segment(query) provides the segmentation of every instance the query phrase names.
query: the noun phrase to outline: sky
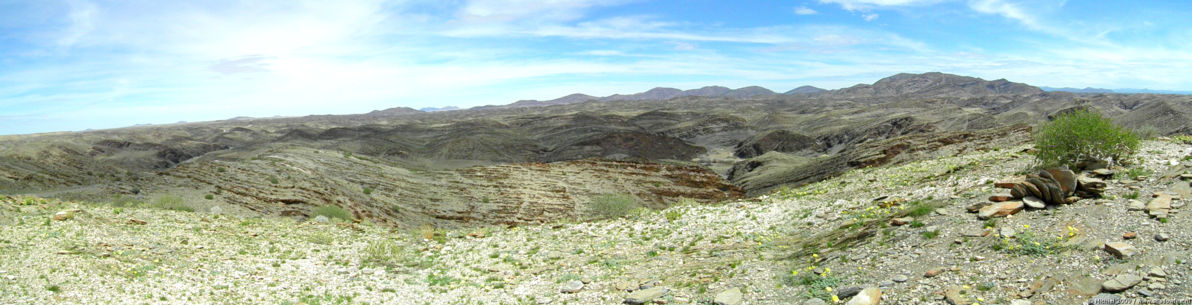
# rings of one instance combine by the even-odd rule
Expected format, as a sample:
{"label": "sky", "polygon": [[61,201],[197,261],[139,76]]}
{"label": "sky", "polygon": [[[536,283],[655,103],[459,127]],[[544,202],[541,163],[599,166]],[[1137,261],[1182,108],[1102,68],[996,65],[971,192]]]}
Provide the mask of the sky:
{"label": "sky", "polygon": [[696,88],[713,84],[733,88],[756,85],[783,92],[805,84],[833,90],[903,72],[918,73],[934,71],[1054,87],[1138,88],[1192,90],[1192,1],[830,0],[793,1],[503,0],[330,0],[162,1],[0,0],[0,134],[70,131],[229,118],[361,113],[385,108],[498,105],[525,99],[548,100],[576,92],[599,96],[644,91],[654,87]]}

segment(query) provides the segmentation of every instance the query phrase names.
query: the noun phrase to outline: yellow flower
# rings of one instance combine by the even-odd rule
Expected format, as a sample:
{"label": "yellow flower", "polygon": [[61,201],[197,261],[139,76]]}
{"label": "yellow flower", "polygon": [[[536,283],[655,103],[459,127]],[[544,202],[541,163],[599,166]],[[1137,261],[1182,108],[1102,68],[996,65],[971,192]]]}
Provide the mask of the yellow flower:
{"label": "yellow flower", "polygon": [[792,270],[791,273],[793,275],[798,275],[798,271],[796,270]]}
{"label": "yellow flower", "polygon": [[1027,224],[1025,224],[1022,226],[1026,229],[1028,229],[1031,227]]}
{"label": "yellow flower", "polygon": [[970,288],[971,287],[967,285],[963,285],[962,288],[964,290],[969,290]]}
{"label": "yellow flower", "polygon": [[978,297],[977,300],[980,302],[984,302],[984,299],[982,297]]}
{"label": "yellow flower", "polygon": [[837,295],[832,295],[831,298],[833,303],[837,303],[841,302],[841,301]]}
{"label": "yellow flower", "polygon": [[818,258],[819,257],[818,254],[813,254],[813,258]]}

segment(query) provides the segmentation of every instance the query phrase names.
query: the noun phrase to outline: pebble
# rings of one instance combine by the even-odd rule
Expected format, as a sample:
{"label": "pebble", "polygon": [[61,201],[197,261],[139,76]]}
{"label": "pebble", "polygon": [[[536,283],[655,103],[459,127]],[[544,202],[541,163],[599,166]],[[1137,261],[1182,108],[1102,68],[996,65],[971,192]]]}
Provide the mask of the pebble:
{"label": "pebble", "polygon": [[1137,237],[1137,233],[1132,231],[1131,232],[1127,232],[1124,234],[1123,234],[1122,238],[1128,240],[1133,239]]}
{"label": "pebble", "polygon": [[924,277],[929,278],[937,276],[945,271],[945,269],[944,268],[936,267],[938,268],[933,268],[927,271],[924,275]]}
{"label": "pebble", "polygon": [[906,282],[908,279],[908,277],[900,274],[901,275],[896,275],[891,279],[895,282],[902,283],[902,282]]}

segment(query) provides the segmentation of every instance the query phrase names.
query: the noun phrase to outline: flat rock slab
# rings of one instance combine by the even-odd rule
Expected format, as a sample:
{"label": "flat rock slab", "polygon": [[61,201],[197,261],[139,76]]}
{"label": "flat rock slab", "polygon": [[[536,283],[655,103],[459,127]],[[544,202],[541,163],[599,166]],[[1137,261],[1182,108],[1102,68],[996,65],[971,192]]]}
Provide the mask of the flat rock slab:
{"label": "flat rock slab", "polygon": [[978,218],[983,219],[987,219],[993,217],[1002,217],[1015,214],[1023,209],[1025,205],[1020,201],[1012,201],[1008,202],[1003,202],[994,204],[981,208],[978,214]]}
{"label": "flat rock slab", "polygon": [[1171,209],[1171,205],[1172,197],[1166,194],[1161,193],[1146,204],[1146,209],[1149,215],[1157,217],[1165,217]]}
{"label": "flat rock slab", "polygon": [[723,291],[717,294],[714,298],[713,304],[718,305],[737,305],[741,303],[743,298],[743,295],[740,288],[735,287]]}
{"label": "flat rock slab", "polygon": [[1139,251],[1133,246],[1127,243],[1123,242],[1109,242],[1105,243],[1104,250],[1115,256],[1120,259],[1124,259],[1132,256],[1138,254]]}
{"label": "flat rock slab", "polygon": [[1140,276],[1128,273],[1124,273],[1102,283],[1102,290],[1109,292],[1120,292],[1128,289],[1138,284],[1144,279]]}
{"label": "flat rock slab", "polygon": [[665,287],[660,286],[636,291],[627,296],[623,303],[630,304],[643,304],[648,303],[666,294],[670,290]]}

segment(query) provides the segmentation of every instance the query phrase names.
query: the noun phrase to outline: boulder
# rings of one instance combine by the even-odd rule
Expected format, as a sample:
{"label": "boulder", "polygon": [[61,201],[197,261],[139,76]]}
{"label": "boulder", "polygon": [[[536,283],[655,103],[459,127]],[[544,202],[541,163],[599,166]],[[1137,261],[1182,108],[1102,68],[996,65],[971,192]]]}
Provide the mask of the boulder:
{"label": "boulder", "polygon": [[1002,217],[1014,214],[1020,211],[1024,208],[1024,204],[1019,201],[1014,201],[1012,202],[1003,202],[987,206],[981,209],[978,213],[978,218],[983,219],[987,219],[993,217]]}
{"label": "boulder", "polygon": [[1050,168],[1045,170],[1060,187],[1060,189],[1065,196],[1074,192],[1077,188],[1077,177],[1074,172],[1065,168]]}
{"label": "boulder", "polygon": [[861,291],[846,303],[846,305],[876,305],[880,304],[882,292],[879,288],[875,287],[868,287]]}
{"label": "boulder", "polygon": [[913,221],[913,218],[909,217],[901,217],[899,218],[895,218],[891,219],[891,223],[890,224],[894,226],[900,226],[908,224]]}

